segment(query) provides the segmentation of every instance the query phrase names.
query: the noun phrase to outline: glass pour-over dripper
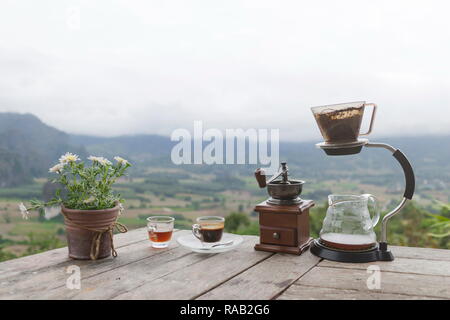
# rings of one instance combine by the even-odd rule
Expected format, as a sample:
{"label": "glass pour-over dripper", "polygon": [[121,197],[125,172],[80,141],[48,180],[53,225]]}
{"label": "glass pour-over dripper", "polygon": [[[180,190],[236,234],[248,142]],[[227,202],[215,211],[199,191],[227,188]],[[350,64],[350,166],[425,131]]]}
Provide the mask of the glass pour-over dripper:
{"label": "glass pour-over dripper", "polygon": [[[315,107],[311,108],[325,142],[330,143],[345,143],[357,141],[359,136],[371,134],[372,129],[376,112],[376,104],[368,103],[363,102],[355,102],[323,106]],[[365,108],[365,107],[369,105],[373,106],[373,110],[369,130],[365,133],[360,133],[361,125]]]}

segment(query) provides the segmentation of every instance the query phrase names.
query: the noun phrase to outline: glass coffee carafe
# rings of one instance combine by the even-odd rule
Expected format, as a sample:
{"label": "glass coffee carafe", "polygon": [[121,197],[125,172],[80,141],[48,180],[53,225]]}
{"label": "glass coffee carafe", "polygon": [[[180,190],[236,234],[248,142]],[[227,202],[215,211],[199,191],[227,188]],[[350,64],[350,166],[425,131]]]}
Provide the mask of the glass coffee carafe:
{"label": "glass coffee carafe", "polygon": [[[357,102],[331,105],[315,107],[311,108],[322,135],[326,143],[347,143],[357,141],[359,136],[367,135],[371,133],[376,113],[376,105],[372,103]],[[365,107],[370,105],[373,106],[373,110],[370,122],[370,127],[366,133],[360,133],[360,130]]]}
{"label": "glass coffee carafe", "polygon": [[[320,233],[320,242],[327,247],[344,250],[368,250],[373,248],[376,244],[376,236],[374,229],[378,222],[380,217],[379,209],[375,197],[369,194],[362,195],[331,195],[328,197],[329,201],[329,207],[327,211],[326,217],[323,223],[323,227]],[[371,217],[369,210],[369,202],[372,205],[375,212],[374,217]]]}

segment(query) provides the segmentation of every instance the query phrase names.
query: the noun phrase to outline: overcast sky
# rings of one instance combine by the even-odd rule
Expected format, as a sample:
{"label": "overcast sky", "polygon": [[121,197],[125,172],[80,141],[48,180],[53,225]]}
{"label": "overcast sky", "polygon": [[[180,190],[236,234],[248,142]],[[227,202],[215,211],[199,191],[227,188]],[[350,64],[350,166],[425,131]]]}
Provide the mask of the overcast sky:
{"label": "overcast sky", "polygon": [[176,128],[192,128],[194,120],[203,120],[206,128],[281,128],[281,139],[302,140],[318,137],[319,133],[310,110],[311,106],[359,100],[378,103],[379,111],[374,131],[377,136],[450,133],[450,1],[338,1],[192,0],[92,1],[2,0],[0,6],[0,111],[31,112],[48,124],[68,132],[109,136],[122,134],[153,133],[169,135]]}

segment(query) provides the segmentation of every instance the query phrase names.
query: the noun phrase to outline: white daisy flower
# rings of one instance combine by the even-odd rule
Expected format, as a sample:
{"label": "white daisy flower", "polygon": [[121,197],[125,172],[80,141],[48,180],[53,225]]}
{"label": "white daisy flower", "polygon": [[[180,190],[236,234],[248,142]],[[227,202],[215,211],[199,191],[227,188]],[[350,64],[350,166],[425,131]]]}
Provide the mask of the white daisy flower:
{"label": "white daisy flower", "polygon": [[49,169],[49,172],[52,173],[59,173],[64,168],[64,164],[60,163],[56,165]]}
{"label": "white daisy flower", "polygon": [[118,156],[114,157],[114,158],[118,163],[122,165],[126,165],[129,164],[129,161],[125,159]]}
{"label": "white daisy flower", "polygon": [[78,155],[68,152],[60,158],[59,161],[62,164],[67,164],[73,162],[79,161],[81,159],[78,156]]}
{"label": "white daisy flower", "polygon": [[92,197],[89,198],[83,201],[83,203],[88,204],[92,203],[95,199]]}
{"label": "white daisy flower", "polygon": [[103,157],[101,157],[91,156],[87,159],[93,161],[93,162],[97,162],[102,165],[104,166],[107,165],[112,165],[112,163],[107,159]]}
{"label": "white daisy flower", "polygon": [[29,214],[29,212],[26,207],[23,203],[20,203],[19,205],[19,209],[22,215],[23,219],[28,220]]}
{"label": "white daisy flower", "polygon": [[99,164],[106,165],[112,165],[112,162],[105,158],[102,158],[99,162],[101,163]]}
{"label": "white daisy flower", "polygon": [[93,161],[94,162],[98,162],[100,158],[100,157],[93,156],[89,156],[88,159],[89,160]]}

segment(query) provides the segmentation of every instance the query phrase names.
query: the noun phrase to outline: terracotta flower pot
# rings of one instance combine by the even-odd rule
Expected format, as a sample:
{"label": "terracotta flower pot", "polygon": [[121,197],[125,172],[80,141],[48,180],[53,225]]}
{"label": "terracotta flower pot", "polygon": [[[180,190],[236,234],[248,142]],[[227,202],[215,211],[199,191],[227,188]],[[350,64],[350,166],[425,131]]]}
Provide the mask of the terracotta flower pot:
{"label": "terracotta flower pot", "polygon": [[62,210],[65,220],[66,231],[69,251],[69,257],[78,260],[92,260],[103,259],[111,256],[113,250],[112,241],[112,231],[114,227],[120,211],[119,205],[111,209],[99,210],[83,210],[69,209],[62,206]]}

